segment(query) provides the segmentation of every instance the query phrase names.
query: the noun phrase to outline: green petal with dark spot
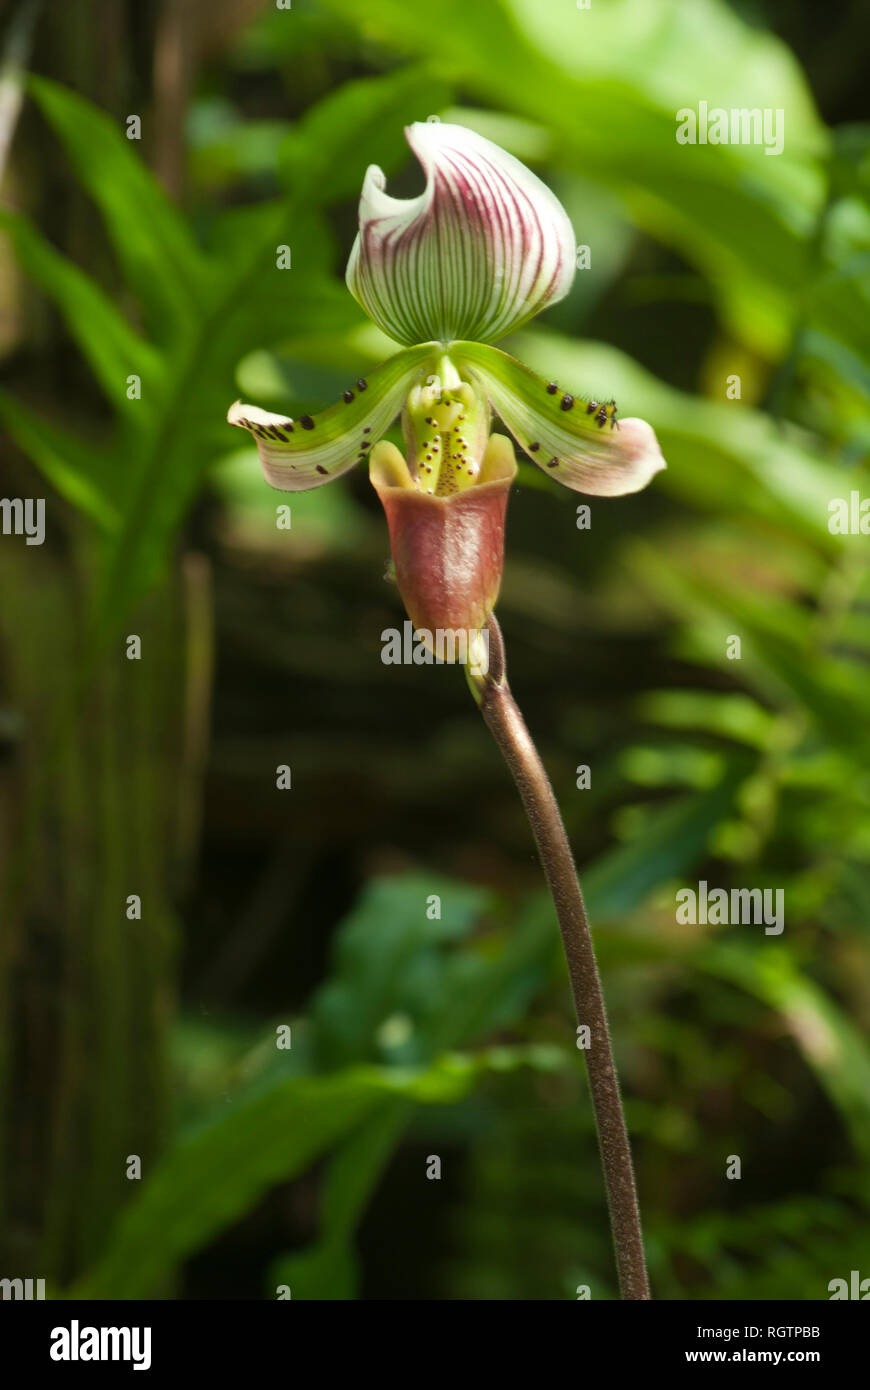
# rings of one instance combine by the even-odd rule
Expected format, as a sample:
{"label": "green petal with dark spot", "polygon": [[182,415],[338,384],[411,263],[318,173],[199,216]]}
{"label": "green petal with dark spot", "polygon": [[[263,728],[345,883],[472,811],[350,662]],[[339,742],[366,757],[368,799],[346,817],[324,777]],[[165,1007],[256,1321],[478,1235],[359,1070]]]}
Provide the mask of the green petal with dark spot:
{"label": "green petal with dark spot", "polygon": [[618,421],[614,402],[588,402],[556,382],[547,382],[508,354],[494,347],[472,342],[456,342],[449,345],[450,359],[486,394],[492,408],[527,455],[551,477],[574,490],[591,495],[616,496],[640,491],[665,464],[655,433],[647,422],[632,418]]}
{"label": "green petal with dark spot", "polygon": [[349,383],[340,401],[318,413],[291,418],[236,401],[227,415],[228,423],[249,431],[254,437],[266,480],[275,488],[288,491],[312,489],[333,480],[367,458],[372,447],[381,438],[400,411],[412,383],[437,360],[438,352],[430,345],[421,345],[396,354],[365,377]]}

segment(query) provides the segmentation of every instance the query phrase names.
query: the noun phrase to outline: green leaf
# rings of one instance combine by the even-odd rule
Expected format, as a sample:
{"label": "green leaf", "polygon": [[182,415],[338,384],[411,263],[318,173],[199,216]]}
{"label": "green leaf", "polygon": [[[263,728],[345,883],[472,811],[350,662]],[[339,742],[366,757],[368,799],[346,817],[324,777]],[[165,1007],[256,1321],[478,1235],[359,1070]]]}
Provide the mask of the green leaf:
{"label": "green leaf", "polygon": [[356,1298],[359,1284],[359,1262],[351,1244],[343,1240],[317,1242],[307,1249],[279,1258],[270,1269],[267,1279],[268,1296],[275,1297],[280,1286],[288,1287],[292,1300],[350,1301]]}
{"label": "green leaf", "polygon": [[308,190],[322,205],[359,195],[367,166],[375,162],[388,174],[410,158],[403,132],[404,126],[440,113],[450,100],[451,89],[444,81],[434,78],[424,65],[404,66],[389,74],[350,81],[309,109],[282,148],[279,167],[283,180],[296,197]]}
{"label": "green leaf", "polygon": [[280,1284],[288,1284],[293,1298],[347,1300],[356,1297],[358,1280],[358,1263],[353,1246],[353,1238],[366,1206],[405,1126],[413,1113],[413,1107],[404,1100],[390,1100],[378,1108],[341,1147],[330,1163],[321,1195],[322,1227],[319,1240],[308,1249],[281,1257],[269,1273],[270,1290]]}
{"label": "green leaf", "polygon": [[173,372],[173,388],[148,440],[143,460],[131,478],[130,494],[120,531],[106,554],[97,595],[96,632],[104,640],[135,600],[157,581],[164,565],[170,540],[196,493],[215,454],[214,439],[219,429],[226,428],[228,452],[235,438],[230,427],[222,425],[233,396],[233,369],[240,353],[256,341],[274,341],[275,334],[317,322],[325,328],[346,328],[357,316],[349,296],[328,281],[315,277],[294,280],[292,302],[283,301],[274,291],[274,280],[263,274],[261,248],[246,272],[228,281],[222,299],[197,330],[197,335]]}
{"label": "green leaf", "polygon": [[233,1110],[170,1152],[145,1182],[141,1191],[123,1213],[98,1266],[73,1289],[72,1296],[79,1298],[135,1298],[150,1295],[177,1262],[251,1207],[268,1188],[302,1170],[367,1112],[379,1094],[378,1087],[357,1074],[324,1079],[293,1078]]}
{"label": "green leaf", "polygon": [[[280,1284],[289,1285],[292,1298],[344,1300],[356,1297],[359,1271],[353,1240],[364,1211],[402,1133],[415,1111],[408,1099],[392,1099],[380,1105],[342,1145],[329,1166],[321,1194],[322,1226],[320,1238],[305,1250],[281,1257],[269,1271],[268,1286],[270,1293]],[[575,1059],[561,1049],[544,1047],[505,1047],[488,1049],[471,1057],[456,1056],[452,1063],[471,1068],[475,1076],[488,1072],[503,1072],[526,1066],[550,1072],[575,1065]]]}
{"label": "green leaf", "polygon": [[116,121],[67,87],[42,77],[31,76],[29,86],[41,110],[65,146],[80,181],[99,208],[127,280],[147,311],[154,337],[164,339],[190,321],[206,295],[207,279],[204,262],[183,218],[139,156],[139,142],[127,140]]}
{"label": "green leaf", "polygon": [[870,1156],[870,1045],[836,1003],[817,984],[800,971],[789,949],[777,942],[767,941],[760,947],[718,940],[704,945],[698,952],[699,967],[733,982],[778,1011],[787,1024],[794,1041],[846,1123],[854,1143],[866,1161]]}
{"label": "green leaf", "polygon": [[[292,1077],[245,1101],[186,1139],[164,1157],[120,1217],[96,1266],[67,1292],[72,1299],[132,1299],[150,1296],[180,1261],[250,1209],[269,1188],[300,1173],[387,1101],[405,1100],[423,1104],[451,1104],[464,1096],[486,1070],[535,1065],[551,1069],[564,1063],[564,1057],[550,1049],[498,1049],[472,1057],[457,1055],[445,1056],[427,1070],[359,1068],[323,1077]],[[333,1193],[340,1224],[356,1217],[356,1197]]]}
{"label": "green leaf", "polygon": [[30,410],[4,390],[0,388],[0,419],[21,449],[41,471],[62,496],[108,532],[118,525],[119,514],[109,492],[106,479],[109,472],[110,460],[103,452],[89,447],[74,437],[69,430],[61,430]]}
{"label": "green leaf", "polygon": [[837,469],[811,452],[810,440],[782,433],[765,414],[742,404],[709,401],[668,386],[611,345],[598,342],[573,342],[562,336],[532,328],[510,339],[509,351],[544,375],[556,378],[565,390],[576,390],[583,382],[601,398],[615,397],[621,416],[642,416],[656,429],[669,468],[655,478],[654,488],[673,492],[685,502],[721,517],[735,514],[744,526],[747,514],[805,538],[821,551],[835,551],[837,542],[827,529],[829,498],[836,493]]}
{"label": "green leaf", "polygon": [[[155,407],[163,386],[163,365],[160,355],[136,334],[104,293],[89,276],[62,255],[23,217],[0,208],[0,224],[10,237],[20,263],[30,276],[52,299],[60,311],[71,335],[87,360],[110,402],[119,410],[131,410],[148,415]],[[130,400],[127,395],[127,376],[137,374],[142,384],[142,399]]]}
{"label": "green leaf", "polygon": [[717,737],[742,743],[761,752],[768,747],[776,717],[750,696],[735,692],[684,690],[653,690],[640,701],[640,714],[644,721],[658,724],[669,729],[705,731]]}
{"label": "green leaf", "polygon": [[[405,1062],[418,1062],[431,1055],[432,1043],[424,1027],[429,1009],[437,1018],[444,978],[443,947],[464,937],[486,909],[490,896],[482,889],[428,874],[379,879],[369,884],[337,937],[332,975],[316,996],[309,1014],[316,1038],[315,1053],[321,1065],[335,1066],[387,1056]],[[431,916],[433,895],[439,899],[438,916]]]}
{"label": "green leaf", "polygon": [[735,759],[725,776],[714,787],[699,794],[680,799],[656,815],[652,829],[640,838],[611,852],[584,873],[581,879],[592,923],[626,915],[642,903],[652,889],[703,858],[712,831],[730,812],[740,785],[752,764],[749,760]]}
{"label": "green leaf", "polygon": [[668,551],[636,545],[632,555],[633,566],[652,592],[660,594],[677,612],[691,620],[690,637],[711,663],[727,666],[726,641],[730,633],[741,635],[741,669],[744,680],[754,681],[761,695],[781,707],[793,703],[808,710],[834,745],[852,749],[866,747],[868,738],[865,720],[860,716],[867,682],[862,665],[828,659],[820,662],[818,638],[810,613],[799,602],[766,594],[759,598],[744,587],[714,583]]}

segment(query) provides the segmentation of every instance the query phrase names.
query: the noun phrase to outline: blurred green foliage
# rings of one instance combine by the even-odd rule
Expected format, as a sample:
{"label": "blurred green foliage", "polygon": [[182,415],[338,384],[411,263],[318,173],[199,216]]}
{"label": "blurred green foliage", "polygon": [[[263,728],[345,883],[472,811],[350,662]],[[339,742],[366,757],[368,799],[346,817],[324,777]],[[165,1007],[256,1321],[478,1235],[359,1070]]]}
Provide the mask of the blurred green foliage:
{"label": "blurred green foliage", "polygon": [[[297,412],[322,404],[389,350],[342,285],[356,196],[368,162],[404,178],[403,124],[435,115],[468,123],[532,164],[561,195],[593,260],[566,301],[507,346],[534,369],[654,424],[670,467],[641,498],[595,503],[589,535],[575,531],[571,498],[524,466],[500,607],[522,701],[541,740],[578,850],[622,1072],[657,1297],[823,1299],[829,1280],[867,1264],[870,1141],[870,699],[869,538],[830,533],[828,502],[865,490],[870,439],[870,127],[823,124],[799,62],[785,43],[717,0],[617,0],[582,10],[521,0],[443,0],[437,12],[397,0],[323,0],[285,13],[264,6],[203,77],[188,112],[189,198],[184,212],[167,197],[116,119],[54,79],[33,77],[31,96],[100,217],[117,265],[82,267],[21,211],[0,213],[21,269],[54,305],[95,386],[86,429],[4,387],[0,415],[11,437],[72,510],[77,564],[89,590],[86,653],[105,651],[193,534],[227,579],[215,602],[244,677],[298,686],[294,798],[311,808],[349,768],[400,809],[359,860],[352,904],[319,909],[340,926],[301,999],[288,982],[280,1011],[220,1005],[209,1019],[195,987],[184,990],[171,1056],[177,1114],[161,1158],[106,1232],[102,1252],[67,1285],[77,1297],[133,1297],[171,1291],[180,1270],[280,1192],[302,1192],[303,1221],[277,1207],[255,1246],[260,1296],[288,1284],[294,1297],[572,1298],[577,1284],[615,1296],[595,1144],[552,917],[505,781],[444,672],[357,673],[372,645],[343,638],[399,608],[370,585],[386,541],[360,484],[293,499],[292,560],[275,538],[275,498],[222,422],[234,395]],[[778,940],[753,927],[676,928],[674,889],[697,881],[784,889],[787,927]],[[674,112],[698,104],[784,109],[785,150],[676,144]],[[317,845],[354,842],[353,795],[342,784],[313,832],[294,820],[300,875],[324,883]],[[291,718],[278,699],[275,736],[219,738],[213,782],[256,765],[260,798]],[[280,864],[246,920],[283,922],[305,940],[304,893],[285,910]],[[422,1177],[431,1152],[461,1176],[440,1186]],[[214,968],[226,983],[249,948],[230,945]],[[286,96],[245,109],[251,81]],[[280,978],[281,958],[269,939],[253,947]],[[574,764],[593,767],[592,791],[575,791]],[[414,1248],[401,1233],[417,1210],[425,1234]],[[292,1007],[293,1050],[274,1048]],[[292,246],[292,273],[276,269],[276,247]],[[212,938],[187,912],[191,935],[209,952]],[[731,1154],[744,1164],[740,1183],[723,1176]],[[405,844],[402,816],[422,826]],[[438,683],[417,717],[424,681]]]}

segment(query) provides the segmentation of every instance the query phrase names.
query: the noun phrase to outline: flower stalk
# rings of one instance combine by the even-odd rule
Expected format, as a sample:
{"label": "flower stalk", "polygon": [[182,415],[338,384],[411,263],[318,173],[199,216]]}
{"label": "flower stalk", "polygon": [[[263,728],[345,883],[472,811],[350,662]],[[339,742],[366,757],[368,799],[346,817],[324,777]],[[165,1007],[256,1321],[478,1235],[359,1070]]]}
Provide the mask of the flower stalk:
{"label": "flower stalk", "polygon": [[600,978],[577,871],[555,795],[527,726],[506,680],[504,644],[498,622],[492,614],[488,619],[489,663],[486,673],[466,672],[473,695],[516,784],[530,824],[558,918],[578,1021],[590,1027],[591,1045],[584,1052],[601,1158],[621,1296],[623,1300],[649,1300],[650,1294],[632,1160]]}

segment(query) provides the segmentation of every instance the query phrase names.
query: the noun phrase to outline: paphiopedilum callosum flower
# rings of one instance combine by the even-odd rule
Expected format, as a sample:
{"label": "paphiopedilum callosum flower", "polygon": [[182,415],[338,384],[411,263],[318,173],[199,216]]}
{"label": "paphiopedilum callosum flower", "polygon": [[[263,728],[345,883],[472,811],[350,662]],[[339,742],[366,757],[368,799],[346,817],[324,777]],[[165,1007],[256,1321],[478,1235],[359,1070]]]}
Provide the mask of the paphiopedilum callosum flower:
{"label": "paphiopedilum callosum flower", "polygon": [[[345,390],[341,400],[318,414],[291,419],[238,402],[230,409],[228,421],[253,433],[268,483],[289,492],[321,486],[368,459],[371,479],[386,511],[397,581],[410,618],[418,630],[475,632],[483,626],[495,603],[501,580],[506,503],[517,469],[511,440],[490,430],[495,412],[523,451],[551,477],[580,493],[613,497],[642,489],[665,464],[652,428],[640,419],[617,420],[616,404],[582,400],[491,345],[568,292],[575,272],[575,237],[568,216],[552,192],[518,160],[478,134],[458,125],[430,122],[413,124],[405,133],[426,174],[426,188],[416,199],[398,200],[385,193],[385,174],[375,165],[366,171],[360,203],[359,232],[347,265],[347,286],[375,323],[405,348]],[[381,436],[400,414],[406,454]]]}

